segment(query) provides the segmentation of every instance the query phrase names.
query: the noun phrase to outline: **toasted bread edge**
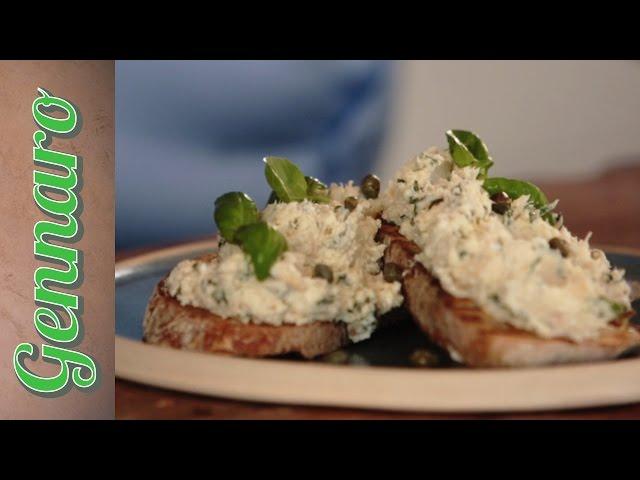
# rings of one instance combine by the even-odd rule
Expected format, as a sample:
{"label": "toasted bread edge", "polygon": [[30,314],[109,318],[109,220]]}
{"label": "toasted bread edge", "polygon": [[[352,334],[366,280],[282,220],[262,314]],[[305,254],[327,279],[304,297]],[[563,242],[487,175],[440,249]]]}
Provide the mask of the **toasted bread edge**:
{"label": "toasted bread edge", "polygon": [[405,305],[418,325],[435,343],[448,350],[454,359],[472,367],[529,367],[556,364],[595,361],[615,358],[627,350],[640,345],[640,332],[631,327],[625,328],[612,327],[604,329],[597,338],[578,342],[562,339],[545,339],[528,332],[510,327],[493,319],[470,300],[455,298],[444,291],[437,280],[420,264],[412,259],[419,248],[401,235],[395,225],[384,224],[379,235],[387,246],[384,261],[400,264],[405,271],[403,282]]}
{"label": "toasted bread edge", "polygon": [[350,343],[345,323],[324,321],[301,325],[285,325],[277,326],[242,322],[238,320],[221,317],[205,309],[182,304],[168,293],[162,280],[156,287],[148,303],[143,322],[143,342],[181,349],[205,352],[230,354],[249,357],[267,357],[293,353],[297,353],[306,358],[311,358],[334,351]]}

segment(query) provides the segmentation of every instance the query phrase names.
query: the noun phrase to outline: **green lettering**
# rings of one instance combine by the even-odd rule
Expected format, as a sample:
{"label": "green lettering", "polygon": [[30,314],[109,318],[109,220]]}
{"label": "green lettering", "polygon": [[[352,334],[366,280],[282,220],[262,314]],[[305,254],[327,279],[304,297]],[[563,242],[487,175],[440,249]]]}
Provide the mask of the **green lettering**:
{"label": "green lettering", "polygon": [[[51,341],[63,343],[74,341],[77,337],[79,332],[79,324],[76,316],[73,311],[67,308],[64,309],[69,317],[69,326],[65,327],[59,317],[54,310],[44,307],[39,307],[34,313],[34,323],[37,330],[40,334]],[[43,321],[42,317],[46,318]],[[44,321],[49,319],[49,322]]]}
{"label": "green lettering", "polygon": [[[38,91],[41,95],[32,103],[32,110],[33,116],[36,121],[41,127],[53,132],[60,134],[68,133],[74,130],[77,124],[77,114],[75,109],[71,103],[61,98],[51,96],[44,90],[38,87]],[[67,118],[59,118],[53,117],[42,112],[39,107],[47,107],[45,108],[57,107],[65,111]]]}
{"label": "green lettering", "polygon": [[78,271],[76,262],[68,264],[68,270],[60,270],[55,268],[45,267],[39,267],[34,274],[35,290],[34,288],[35,301],[76,309],[78,308],[78,297],[73,294],[52,290],[45,285],[45,282],[49,283],[53,282],[64,285],[72,285],[78,278]]}
{"label": "green lettering", "polygon": [[[57,375],[50,377],[42,377],[31,372],[22,365],[20,359],[25,354],[34,360],[34,345],[27,343],[22,343],[15,348],[13,362],[15,371],[19,379],[27,388],[40,393],[50,393],[59,391],[67,385],[70,375],[74,384],[80,388],[89,388],[94,384],[97,378],[96,366],[93,360],[83,353],[43,344],[42,351],[42,358],[52,360],[60,365],[60,371]],[[81,374],[84,367],[89,372],[89,376],[84,378]]]}
{"label": "green lettering", "polygon": [[[80,277],[79,265],[79,250],[56,244],[51,241],[74,241],[79,229],[79,221],[73,214],[77,211],[80,200],[74,191],[78,184],[78,156],[47,149],[47,132],[38,129],[33,136],[33,163],[49,167],[49,171],[33,171],[33,197],[37,205],[45,212],[55,217],[53,221],[45,220],[36,222],[34,226],[34,253],[37,257],[50,259],[59,262],[58,268],[44,266],[37,268],[34,274],[34,298],[37,303],[44,303],[50,306],[37,306],[33,318],[36,330],[43,338],[56,343],[69,343],[77,339],[81,329],[81,323],[77,313],[80,297],[64,291],[60,291],[60,287],[73,287]],[[83,353],[61,347],[43,344],[41,356],[46,362],[60,365],[58,374],[48,377],[40,376],[27,369],[23,363],[25,356],[34,361],[38,358],[35,345],[26,342],[18,345],[14,351],[13,362],[15,372],[20,382],[33,392],[50,393],[61,391],[71,382],[79,388],[84,389],[91,387],[97,381],[97,368],[92,358]],[[39,88],[40,95],[32,104],[33,117],[40,127],[50,132],[61,134],[72,132],[77,125],[78,115],[72,104],[66,100],[53,96]],[[53,108],[62,109],[67,114],[63,119],[50,115]]]}

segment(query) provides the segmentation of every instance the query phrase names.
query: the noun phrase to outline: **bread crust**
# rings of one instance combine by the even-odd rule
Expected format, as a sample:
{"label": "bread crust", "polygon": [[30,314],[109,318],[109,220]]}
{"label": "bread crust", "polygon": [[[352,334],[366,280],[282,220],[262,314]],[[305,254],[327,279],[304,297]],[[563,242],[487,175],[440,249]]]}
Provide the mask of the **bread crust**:
{"label": "bread crust", "polygon": [[[249,357],[265,357],[296,353],[305,358],[311,358],[334,351],[350,343],[346,326],[343,322],[321,321],[303,325],[285,325],[277,326],[253,323],[244,323],[239,320],[221,317],[205,309],[182,304],[166,290],[164,278],[156,287],[148,303],[144,318],[143,329],[143,342],[181,349],[215,353],[223,353]],[[215,255],[210,255],[199,259],[211,261],[215,259]]]}
{"label": "bread crust", "polygon": [[[456,298],[444,291],[437,280],[419,263],[413,260],[417,246],[402,236],[395,225],[385,223],[380,231],[380,236],[387,246],[384,261],[396,263],[404,267],[403,287],[405,305],[418,325],[435,343],[448,350],[454,359],[472,367],[530,367],[555,364],[594,361],[614,358],[632,348],[640,345],[640,333],[631,326],[624,328],[612,326],[603,330],[598,338],[577,342],[565,339],[545,339],[528,332],[514,328],[497,321],[487,314],[471,300]],[[627,314],[619,318],[624,326]]]}

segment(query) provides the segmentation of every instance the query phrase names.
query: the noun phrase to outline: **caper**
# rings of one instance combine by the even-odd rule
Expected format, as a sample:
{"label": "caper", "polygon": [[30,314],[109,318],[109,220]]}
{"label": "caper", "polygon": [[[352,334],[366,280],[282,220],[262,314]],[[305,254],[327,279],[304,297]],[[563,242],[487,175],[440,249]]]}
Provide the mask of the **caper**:
{"label": "caper", "polygon": [[344,201],[344,205],[348,210],[352,211],[357,207],[358,203],[358,202],[357,198],[350,196],[351,197],[347,197]]}
{"label": "caper", "polygon": [[566,258],[570,252],[568,244],[565,240],[558,237],[555,237],[549,240],[549,245],[551,249],[558,250],[562,256]]}
{"label": "caper", "polygon": [[314,268],[313,277],[325,279],[327,282],[332,283],[333,281],[333,273],[332,268],[325,264],[316,264]]}
{"label": "caper", "polygon": [[490,196],[492,203],[492,210],[496,213],[502,215],[506,213],[509,209],[511,205],[511,199],[507,193],[503,192],[498,192]]}
{"label": "caper", "polygon": [[389,262],[385,264],[383,270],[383,276],[384,280],[388,282],[392,282],[396,281],[399,282],[402,280],[402,276],[403,270],[401,266],[395,263]]}
{"label": "caper", "polygon": [[439,365],[440,360],[437,354],[428,350],[424,349],[417,349],[412,352],[409,359],[411,363],[415,366],[420,367],[434,367]]}
{"label": "caper", "polygon": [[380,181],[377,176],[372,174],[368,174],[362,179],[361,186],[361,190],[365,198],[369,199],[373,199],[378,197],[380,189]]}

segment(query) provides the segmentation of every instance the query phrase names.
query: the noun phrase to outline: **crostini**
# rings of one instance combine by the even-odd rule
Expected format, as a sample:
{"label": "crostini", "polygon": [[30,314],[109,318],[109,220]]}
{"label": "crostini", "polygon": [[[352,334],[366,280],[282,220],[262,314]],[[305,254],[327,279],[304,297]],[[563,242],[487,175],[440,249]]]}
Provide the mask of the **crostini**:
{"label": "crostini", "polygon": [[640,344],[640,332],[627,321],[632,315],[628,287],[622,270],[612,268],[603,252],[589,247],[589,238],[577,239],[562,224],[561,216],[553,211],[555,207],[534,184],[524,181],[487,177],[493,162],[483,142],[473,132],[448,131],[449,150],[429,149],[407,163],[395,176],[382,196],[384,223],[377,238],[387,245],[384,258],[386,269],[389,264],[401,271],[406,307],[422,330],[435,342],[447,350],[453,359],[472,367],[523,367],[611,359]]}
{"label": "crostini", "polygon": [[273,193],[267,206],[260,211],[248,196],[239,192],[232,192],[217,198],[214,216],[221,238],[218,251],[202,258],[182,261],[157,286],[148,304],[144,322],[144,341],[176,348],[258,357],[296,353],[308,358],[331,352],[349,343],[367,339],[377,327],[378,317],[402,303],[399,282],[385,277],[381,269],[384,246],[374,240],[379,227],[379,179],[369,175],[357,186],[351,183],[326,186],[316,179],[304,176],[297,166],[285,159],[270,157],[265,160],[265,175]]}

